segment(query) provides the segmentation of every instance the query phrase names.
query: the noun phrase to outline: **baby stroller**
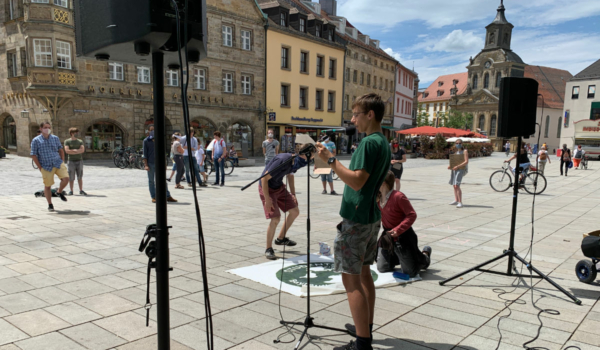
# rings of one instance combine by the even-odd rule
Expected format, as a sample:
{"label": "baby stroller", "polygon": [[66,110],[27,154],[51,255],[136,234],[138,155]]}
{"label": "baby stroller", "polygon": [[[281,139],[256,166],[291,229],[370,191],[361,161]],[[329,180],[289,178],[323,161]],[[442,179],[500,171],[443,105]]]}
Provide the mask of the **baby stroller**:
{"label": "baby stroller", "polygon": [[582,253],[587,257],[592,259],[590,260],[585,259],[579,261],[576,266],[576,274],[581,283],[591,283],[596,280],[597,272],[596,264],[600,261],[600,231],[595,231],[584,236],[581,246]]}

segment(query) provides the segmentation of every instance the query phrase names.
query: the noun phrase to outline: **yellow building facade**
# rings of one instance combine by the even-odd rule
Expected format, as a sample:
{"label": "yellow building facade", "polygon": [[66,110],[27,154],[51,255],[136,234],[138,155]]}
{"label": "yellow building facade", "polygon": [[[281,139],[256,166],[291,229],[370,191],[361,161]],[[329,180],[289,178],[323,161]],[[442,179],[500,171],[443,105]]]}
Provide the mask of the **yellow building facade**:
{"label": "yellow building facade", "polygon": [[[320,38],[308,32],[297,31],[293,26],[283,27],[271,21],[267,33],[266,74],[266,127],[274,130],[276,138],[283,141],[282,150],[286,150],[286,140],[298,133],[304,133],[316,137],[322,130],[342,126],[342,112],[344,80],[344,61],[345,49],[343,45],[327,39],[325,30]],[[335,31],[333,26],[327,30]]]}

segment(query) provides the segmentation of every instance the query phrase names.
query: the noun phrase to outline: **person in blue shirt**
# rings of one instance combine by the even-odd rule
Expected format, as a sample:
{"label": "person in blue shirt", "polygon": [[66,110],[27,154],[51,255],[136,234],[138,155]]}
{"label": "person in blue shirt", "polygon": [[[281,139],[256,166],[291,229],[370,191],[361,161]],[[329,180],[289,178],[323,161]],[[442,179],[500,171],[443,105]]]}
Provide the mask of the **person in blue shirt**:
{"label": "person in blue shirt", "polygon": [[[155,174],[156,170],[155,163],[155,154],[154,131],[154,126],[149,126],[149,135],[143,142],[143,155],[144,167],[148,175],[148,179],[149,189],[153,203],[157,202],[156,201],[156,197]],[[167,193],[167,202],[177,202],[177,200],[172,197],[166,185],[165,186]],[[164,168],[162,171],[166,171]]]}
{"label": "person in blue shirt", "polygon": [[30,155],[40,171],[42,175],[44,186],[44,194],[48,203],[48,210],[53,212],[52,196],[51,187],[54,183],[54,174],[61,180],[57,194],[63,202],[68,200],[63,193],[64,188],[68,185],[69,181],[68,171],[64,161],[65,154],[60,139],[55,135],[51,135],[51,126],[49,122],[45,121],[40,124],[40,130],[41,134],[34,138],[31,143],[31,150]]}

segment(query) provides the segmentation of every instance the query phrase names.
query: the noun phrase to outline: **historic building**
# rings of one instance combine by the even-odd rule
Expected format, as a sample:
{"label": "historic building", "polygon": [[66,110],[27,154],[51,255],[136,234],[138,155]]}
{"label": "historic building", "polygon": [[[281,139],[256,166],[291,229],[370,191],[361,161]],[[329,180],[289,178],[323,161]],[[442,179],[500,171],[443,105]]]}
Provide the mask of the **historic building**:
{"label": "historic building", "polygon": [[343,82],[344,48],[341,44],[335,42],[334,37],[335,26],[301,2],[294,0],[257,0],[260,6],[269,19],[269,26],[267,32],[267,99],[268,127],[274,129],[276,135],[282,142],[282,149],[290,149],[295,133],[307,133],[315,139],[322,129],[329,129],[341,125]]}
{"label": "historic building", "polygon": [[[5,10],[1,17],[0,88],[3,100],[0,106],[0,145],[6,145],[20,155],[28,155],[32,138],[36,136],[39,121],[50,120],[54,131],[62,140],[68,137],[68,127],[78,127],[85,142],[88,157],[107,155],[116,145],[140,146],[149,125],[153,123],[153,105],[152,76],[150,66],[142,66],[110,61],[106,62],[79,58],[76,54],[72,0],[4,0]],[[206,141],[212,138],[212,131],[218,130],[245,155],[261,154],[261,142],[264,138],[265,106],[265,29],[266,19],[254,0],[231,0],[226,3],[218,0],[207,0],[208,40],[208,57],[190,67],[188,96],[192,125],[200,129],[199,136]],[[166,69],[165,74],[165,108],[167,132],[183,131],[180,85],[185,77],[179,76],[179,71]]]}
{"label": "historic building", "polygon": [[600,95],[596,94],[596,87],[600,85],[600,60],[598,60],[574,76],[567,82],[564,94],[564,109],[561,116],[558,120],[558,134],[560,138],[560,145],[567,144],[569,148],[573,149],[580,144],[588,156],[600,159]]}
{"label": "historic building", "polygon": [[450,109],[452,98],[465,92],[468,81],[468,72],[460,73],[440,76],[428,87],[419,94],[418,100],[420,112],[426,112],[429,116],[429,120],[432,125],[437,125],[438,121],[439,113],[447,115]]}
{"label": "historic building", "polygon": [[418,74],[412,70],[409,69],[398,63],[396,67],[397,74],[395,88],[394,118],[393,127],[400,130],[411,128],[415,121],[418,106],[417,104],[418,98],[417,93],[419,86]]}
{"label": "historic building", "polygon": [[[507,140],[497,136],[499,91],[501,78],[506,77],[526,77],[536,79],[539,84],[539,92],[544,98],[538,98],[537,122],[542,121],[542,137],[539,143],[548,143],[550,150],[557,147],[558,139],[551,131],[561,113],[563,104],[562,95],[567,81],[571,78],[571,74],[567,71],[546,67],[528,66],[511,48],[512,31],[514,27],[505,17],[505,8],[502,3],[497,10],[496,18],[486,27],[485,45],[481,52],[469,60],[468,71],[468,82],[465,90],[451,97],[450,106],[464,112],[470,113],[474,116],[472,130],[485,134],[490,138],[496,150],[501,150],[503,145]],[[537,131],[527,142],[533,145],[537,140]],[[513,149],[517,139],[510,140]],[[544,116],[540,115],[544,108]],[[549,125],[547,129],[544,124]]]}

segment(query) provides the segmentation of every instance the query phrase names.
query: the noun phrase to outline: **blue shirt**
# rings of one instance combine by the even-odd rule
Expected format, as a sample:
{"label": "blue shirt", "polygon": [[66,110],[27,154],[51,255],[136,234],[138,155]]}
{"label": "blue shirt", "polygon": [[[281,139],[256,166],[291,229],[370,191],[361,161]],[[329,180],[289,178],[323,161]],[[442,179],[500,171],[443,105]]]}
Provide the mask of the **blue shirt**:
{"label": "blue shirt", "polygon": [[31,150],[30,155],[37,156],[41,166],[44,170],[50,171],[54,168],[60,169],[63,161],[58,152],[63,147],[58,136],[50,134],[47,139],[42,136],[44,135],[39,135],[32,140],[31,145]]}
{"label": "blue shirt", "polygon": [[[274,157],[271,161],[265,168],[262,173],[263,175],[268,171],[272,178],[268,180],[268,187],[272,189],[280,189],[283,185],[283,178],[287,175],[291,174],[293,171],[292,167],[293,167],[294,162],[290,162],[284,166],[283,166],[278,169],[277,168],[284,163],[290,160],[293,155],[289,153],[282,153]],[[259,182],[259,186],[263,187],[262,186],[262,182]]]}
{"label": "blue shirt", "polygon": [[155,149],[154,138],[147,137],[143,142],[143,159],[147,159],[147,163],[151,165],[155,164]]}

